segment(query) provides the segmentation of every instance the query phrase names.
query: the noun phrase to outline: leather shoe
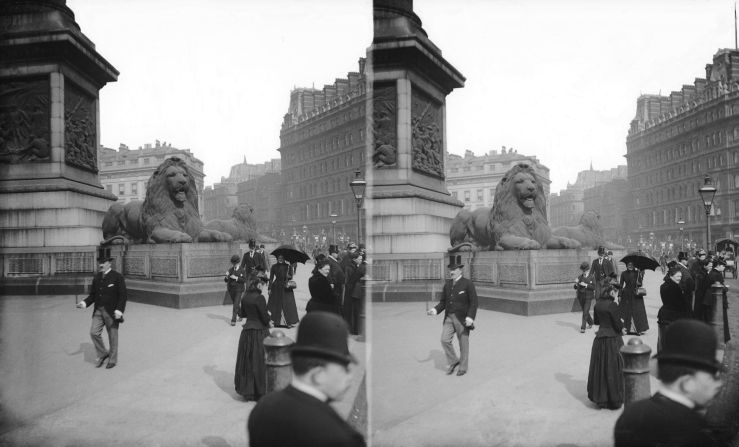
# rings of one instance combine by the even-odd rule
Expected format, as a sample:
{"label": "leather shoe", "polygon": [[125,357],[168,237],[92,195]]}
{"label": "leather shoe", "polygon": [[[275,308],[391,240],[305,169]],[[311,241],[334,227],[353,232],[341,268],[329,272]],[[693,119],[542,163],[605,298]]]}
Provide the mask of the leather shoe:
{"label": "leather shoe", "polygon": [[106,369],[110,369],[116,366],[116,363],[110,363],[110,362],[106,365]]}
{"label": "leather shoe", "polygon": [[98,368],[102,366],[105,361],[109,356],[110,355],[104,355],[104,356],[97,359],[96,368]]}
{"label": "leather shoe", "polygon": [[457,371],[456,375],[458,376],[462,376],[466,374],[466,371],[462,370],[458,370],[460,371]]}
{"label": "leather shoe", "polygon": [[449,366],[446,373],[447,375],[451,375],[454,371],[457,366],[459,365],[459,361],[457,361]]}

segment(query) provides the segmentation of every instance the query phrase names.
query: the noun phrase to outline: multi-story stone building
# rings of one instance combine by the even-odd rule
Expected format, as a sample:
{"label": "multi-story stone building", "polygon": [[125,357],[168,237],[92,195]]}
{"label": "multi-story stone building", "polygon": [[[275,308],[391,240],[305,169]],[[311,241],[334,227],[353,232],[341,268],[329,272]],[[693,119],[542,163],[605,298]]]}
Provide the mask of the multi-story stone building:
{"label": "multi-story stone building", "polygon": [[122,143],[117,150],[100,146],[98,150],[99,180],[104,188],[118,197],[118,202],[127,203],[133,200],[144,200],[146,193],[146,186],[149,179],[158,166],[166,159],[176,156],[185,161],[191,171],[198,189],[199,207],[202,216],[203,210],[203,186],[204,180],[203,163],[192,154],[189,149],[179,149],[166,142],[156,141],[155,145],[146,144],[136,150],[132,150]]}
{"label": "multi-story stone building", "polygon": [[[291,92],[289,109],[284,118],[280,134],[284,199],[280,213],[281,231],[291,235],[295,226],[298,237],[304,237],[308,247],[317,243],[332,242],[334,232],[339,243],[344,243],[349,239],[357,241],[357,208],[349,184],[358,169],[364,178],[365,166],[366,110],[365,59],[361,58],[359,62],[359,71],[348,73],[347,78],[335,80],[333,85],[325,85],[323,89],[297,88]],[[336,221],[334,229],[331,222]]]}
{"label": "multi-story stone building", "polygon": [[237,194],[238,204],[247,204],[252,207],[257,226],[257,230],[260,234],[267,235],[282,242],[288,242],[292,233],[284,230],[279,218],[279,206],[283,198],[282,177],[279,172],[269,172],[265,174],[237,184]]}
{"label": "multi-story stone building", "polygon": [[609,170],[595,171],[591,165],[590,169],[585,171],[579,171],[575,184],[568,184],[566,189],[562,190],[558,193],[551,194],[549,202],[550,209],[549,218],[549,223],[551,227],[567,226],[574,226],[578,224],[580,219],[586,208],[584,201],[584,190],[608,183],[615,179],[625,179],[627,175],[627,168],[624,164]]}
{"label": "multi-story stone building", "polygon": [[596,211],[600,217],[600,223],[605,240],[632,247],[633,242],[628,236],[631,207],[630,189],[626,178],[616,178],[609,182],[585,189],[582,194],[583,209]]}
{"label": "multi-story stone building", "polygon": [[[651,231],[657,240],[680,240],[681,236],[699,246],[705,246],[705,212],[698,190],[703,184],[705,175],[709,175],[717,189],[710,219],[712,240],[739,235],[739,50],[721,49],[713,57],[713,62],[706,65],[706,79],[696,78],[692,85],[683,85],[679,91],[673,91],[669,96],[655,95],[643,95],[638,98],[636,117],[632,120],[627,139],[628,178],[634,202],[632,218],[633,238]],[[684,221],[684,234],[680,234],[680,220]]]}
{"label": "multi-story stone building", "polygon": [[228,177],[221,177],[221,181],[205,188],[204,195],[204,215],[206,220],[219,219],[226,219],[230,218],[235,207],[240,204],[245,203],[240,201],[238,195],[238,184],[247,181],[259,178],[267,174],[280,173],[281,165],[281,159],[271,159],[270,161],[258,164],[248,164],[245,157],[243,162],[232,166]]}
{"label": "multi-story stone building", "polygon": [[471,210],[482,207],[491,207],[493,203],[497,185],[507,171],[513,166],[519,163],[526,163],[532,166],[543,181],[546,195],[548,196],[550,187],[549,170],[546,166],[542,165],[536,157],[519,154],[513,148],[507,149],[503,146],[500,153],[496,150],[492,150],[482,156],[477,156],[470,150],[465,151],[465,155],[448,154],[445,164],[446,185],[451,195],[462,202],[465,208]]}

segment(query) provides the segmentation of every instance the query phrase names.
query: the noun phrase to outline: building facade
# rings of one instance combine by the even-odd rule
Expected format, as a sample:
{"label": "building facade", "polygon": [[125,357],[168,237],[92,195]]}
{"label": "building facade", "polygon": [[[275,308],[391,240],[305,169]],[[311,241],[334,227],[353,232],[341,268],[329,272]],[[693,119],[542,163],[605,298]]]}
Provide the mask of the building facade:
{"label": "building facade", "polygon": [[248,164],[245,157],[243,162],[232,166],[230,170],[229,177],[222,177],[220,182],[205,188],[204,195],[204,212],[205,220],[222,219],[227,219],[231,217],[234,209],[240,204],[244,203],[253,205],[250,203],[240,201],[238,195],[238,184],[247,181],[259,178],[268,174],[279,174],[281,169],[281,159],[272,159],[266,162],[257,164]]}
{"label": "building facade", "polygon": [[629,236],[629,226],[631,207],[630,189],[626,178],[617,178],[609,182],[585,189],[582,195],[583,209],[596,211],[600,217],[599,221],[602,229],[604,238],[609,241],[626,246],[632,246],[634,241]]}
{"label": "building facade", "polygon": [[335,241],[342,245],[350,240],[357,241],[357,207],[349,184],[358,169],[363,179],[365,171],[366,108],[367,102],[364,67],[365,59],[359,59],[359,71],[348,73],[347,78],[335,80],[333,85],[325,85],[323,89],[297,88],[291,92],[289,109],[284,118],[280,134],[281,144],[280,149],[284,195],[280,215],[280,230],[307,248],[317,245],[324,246]]}
{"label": "building facade", "polygon": [[281,242],[289,241],[291,235],[282,228],[279,217],[280,204],[283,196],[282,177],[279,172],[270,172],[265,174],[237,184],[237,194],[238,204],[247,204],[252,207],[258,233],[269,236]]}
{"label": "building facade", "polygon": [[496,150],[492,150],[482,156],[476,156],[473,151],[466,150],[464,156],[448,153],[445,165],[446,185],[451,195],[462,202],[467,210],[471,210],[482,207],[492,207],[496,188],[499,182],[510,168],[519,163],[526,163],[532,166],[543,182],[547,197],[550,189],[549,168],[541,164],[536,157],[519,154],[513,148],[507,149],[503,146],[500,153]]}
{"label": "building facade", "polygon": [[658,241],[678,241],[682,245],[705,247],[706,215],[698,190],[703,184],[705,175],[710,175],[717,190],[711,211],[710,223],[712,239],[735,238],[739,235],[739,50],[721,49],[713,57],[713,62],[706,65],[706,78],[696,78],[692,85],[683,85],[680,91],[672,91],[669,96],[643,95],[638,98],[636,117],[632,120],[627,139],[627,159],[633,200],[632,237],[645,239],[651,232],[651,239]]}
{"label": "building facade", "polygon": [[148,144],[131,151],[125,144],[121,144],[117,150],[100,146],[98,150],[99,180],[105,189],[118,197],[118,202],[127,203],[134,200],[144,200],[146,193],[146,186],[149,179],[159,165],[166,159],[175,156],[185,161],[193,176],[197,187],[200,214],[203,215],[203,188],[204,178],[203,163],[192,154],[189,149],[179,149],[166,142],[162,143],[157,139],[154,145]]}
{"label": "building facade", "polygon": [[550,209],[549,218],[549,223],[552,228],[563,226],[577,226],[582,215],[587,209],[584,201],[585,195],[585,190],[591,188],[608,183],[616,179],[626,179],[627,175],[627,166],[621,165],[613,169],[597,171],[593,169],[591,164],[590,170],[580,171],[574,184],[568,184],[567,188],[551,195],[549,202]]}

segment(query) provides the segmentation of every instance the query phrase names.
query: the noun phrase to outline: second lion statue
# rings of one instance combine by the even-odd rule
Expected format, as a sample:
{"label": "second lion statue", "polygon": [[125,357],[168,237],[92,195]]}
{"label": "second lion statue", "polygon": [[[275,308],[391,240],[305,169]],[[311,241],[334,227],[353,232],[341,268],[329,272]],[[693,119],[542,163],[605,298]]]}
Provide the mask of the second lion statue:
{"label": "second lion statue", "polygon": [[177,157],[171,157],[160,164],[147,183],[145,201],[133,201],[123,205],[115,203],[110,207],[103,220],[103,243],[159,243],[208,242],[227,242],[232,240],[232,235],[223,232],[204,228],[198,212],[198,198],[195,180],[185,162]]}
{"label": "second lion statue", "polygon": [[474,240],[481,249],[513,250],[562,249],[580,248],[580,243],[575,240],[553,234],[546,217],[546,198],[543,185],[535,171],[528,163],[518,163],[507,172],[496,187],[493,207],[489,210],[488,219],[482,219],[481,215],[462,210],[454,220],[450,234],[452,246],[459,245],[461,239],[466,235],[468,240]]}

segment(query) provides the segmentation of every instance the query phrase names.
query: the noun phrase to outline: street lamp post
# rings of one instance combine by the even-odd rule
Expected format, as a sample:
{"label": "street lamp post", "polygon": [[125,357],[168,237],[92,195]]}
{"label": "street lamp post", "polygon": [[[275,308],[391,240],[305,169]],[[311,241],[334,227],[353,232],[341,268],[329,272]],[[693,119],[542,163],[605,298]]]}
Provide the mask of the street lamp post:
{"label": "street lamp post", "polygon": [[677,222],[679,226],[680,235],[681,243],[681,251],[684,252],[684,237],[683,232],[684,228],[683,226],[685,223],[683,219],[681,217]]}
{"label": "street lamp post", "polygon": [[366,181],[360,177],[361,173],[361,170],[355,170],[355,178],[350,182],[350,186],[354,196],[356,202],[357,210],[357,243],[361,242],[361,224],[360,219],[362,203],[364,198],[364,191],[366,187]]}
{"label": "street lamp post", "polygon": [[302,226],[303,234],[303,239],[302,241],[304,250],[307,250],[307,245],[308,247],[307,240],[307,231],[308,227],[305,225]]}
{"label": "street lamp post", "polygon": [[713,184],[710,176],[706,174],[704,178],[704,185],[699,188],[699,193],[704,205],[706,216],[706,244],[705,249],[709,252],[711,239],[710,228],[710,212],[717,189]]}
{"label": "street lamp post", "polygon": [[335,218],[339,216],[335,213],[333,213],[329,216],[333,219],[331,220],[332,228],[332,235],[333,245],[337,245],[336,235],[335,226],[336,222]]}

